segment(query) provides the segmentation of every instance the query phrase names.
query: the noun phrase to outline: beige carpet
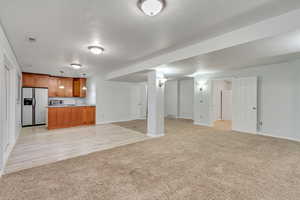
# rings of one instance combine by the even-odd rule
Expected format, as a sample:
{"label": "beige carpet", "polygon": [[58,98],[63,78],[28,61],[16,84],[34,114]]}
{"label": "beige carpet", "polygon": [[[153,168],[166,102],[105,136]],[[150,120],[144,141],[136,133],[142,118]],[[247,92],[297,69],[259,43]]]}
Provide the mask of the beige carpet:
{"label": "beige carpet", "polygon": [[186,199],[199,200],[300,200],[300,143],[266,137],[215,130],[198,126],[194,126],[188,122],[177,120],[166,120],[167,136],[96,153],[22,171],[4,176],[0,182],[0,200],[13,200],[18,199],[31,200],[67,200],[71,199],[82,200],[180,200]]}

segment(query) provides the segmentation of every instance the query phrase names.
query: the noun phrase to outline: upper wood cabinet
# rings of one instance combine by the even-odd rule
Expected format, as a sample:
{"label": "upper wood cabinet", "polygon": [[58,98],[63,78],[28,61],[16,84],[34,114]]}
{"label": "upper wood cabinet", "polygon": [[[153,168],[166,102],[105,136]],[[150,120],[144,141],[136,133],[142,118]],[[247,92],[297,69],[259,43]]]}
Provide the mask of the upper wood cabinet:
{"label": "upper wood cabinet", "polygon": [[22,86],[25,87],[31,87],[44,88],[48,88],[49,82],[48,84],[49,78],[49,76],[48,75],[38,74],[26,73],[22,73]]}
{"label": "upper wood cabinet", "polygon": [[52,91],[48,93],[56,96],[50,96],[52,97],[73,97],[73,78],[59,77],[50,77],[53,79],[49,82],[53,84],[53,90],[50,90]]}
{"label": "upper wood cabinet", "polygon": [[76,97],[86,97],[86,78],[74,78],[73,81],[73,96]]}
{"label": "upper wood cabinet", "polygon": [[31,87],[44,88],[48,88],[48,96],[51,97],[86,97],[86,78],[79,78],[59,77],[55,77],[46,75],[29,73],[23,73],[23,77],[22,75],[23,81],[23,87]]}
{"label": "upper wood cabinet", "polygon": [[50,97],[57,97],[58,95],[58,79],[55,77],[50,77],[49,80],[48,95]]}
{"label": "upper wood cabinet", "polygon": [[73,97],[73,78],[63,78],[64,88],[64,97]]}

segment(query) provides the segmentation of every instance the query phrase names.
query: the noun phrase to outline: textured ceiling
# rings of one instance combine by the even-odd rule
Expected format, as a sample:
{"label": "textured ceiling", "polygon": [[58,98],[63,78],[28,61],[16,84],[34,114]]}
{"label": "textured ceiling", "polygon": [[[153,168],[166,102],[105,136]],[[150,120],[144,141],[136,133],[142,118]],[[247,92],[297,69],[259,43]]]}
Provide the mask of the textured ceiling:
{"label": "textured ceiling", "polygon": [[[77,0],[53,0],[49,1],[33,0],[20,1],[16,0],[0,0],[0,19],[10,42],[24,71],[57,74],[59,70],[64,69],[68,75],[75,75],[79,73],[67,67],[72,62],[79,62],[86,68],[82,69],[90,74],[98,72],[104,74],[158,55],[183,47],[250,24],[300,8],[300,0],[257,0],[253,1],[245,0],[206,0],[196,1],[168,0],[166,9],[160,14],[155,17],[145,16],[137,7],[137,0],[91,0],[87,1]],[[93,55],[87,50],[87,46],[98,43],[105,48],[104,54],[100,56]],[[33,36],[37,38],[37,43],[30,43],[25,39],[29,36]]]}
{"label": "textured ceiling", "polygon": [[[277,63],[284,62],[290,60],[300,59],[300,29],[299,31],[293,32],[275,37],[265,39],[247,43],[240,45],[198,56],[172,63],[160,66],[156,69],[164,73],[168,78],[175,79],[182,78],[186,76],[193,76],[199,74],[213,73],[244,68]],[[146,81],[147,76],[141,72],[114,79],[120,81],[130,81],[128,82]]]}

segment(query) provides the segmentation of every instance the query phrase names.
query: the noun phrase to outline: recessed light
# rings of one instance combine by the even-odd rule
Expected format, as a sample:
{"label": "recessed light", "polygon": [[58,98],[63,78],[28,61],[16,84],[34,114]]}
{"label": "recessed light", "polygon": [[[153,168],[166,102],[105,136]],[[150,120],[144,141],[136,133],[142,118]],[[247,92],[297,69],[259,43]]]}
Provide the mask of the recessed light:
{"label": "recessed light", "polygon": [[154,16],[158,14],[162,11],[165,6],[165,0],[139,0],[139,6],[142,11],[143,12],[147,15],[150,16]]}
{"label": "recessed light", "polygon": [[78,63],[72,63],[71,66],[73,69],[78,69],[82,68],[82,65]]}
{"label": "recessed light", "polygon": [[104,52],[104,48],[103,48],[99,46],[89,46],[88,48],[93,54],[98,55],[102,54]]}

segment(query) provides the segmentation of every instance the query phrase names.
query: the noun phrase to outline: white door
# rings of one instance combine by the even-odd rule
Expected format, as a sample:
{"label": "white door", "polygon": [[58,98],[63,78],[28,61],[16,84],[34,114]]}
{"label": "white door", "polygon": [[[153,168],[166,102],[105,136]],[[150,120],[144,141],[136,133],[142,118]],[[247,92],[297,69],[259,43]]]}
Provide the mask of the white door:
{"label": "white door", "polygon": [[257,133],[257,77],[247,77],[245,78],[241,78],[233,79],[232,100],[233,111],[232,118],[232,129],[237,131],[253,133]]}

